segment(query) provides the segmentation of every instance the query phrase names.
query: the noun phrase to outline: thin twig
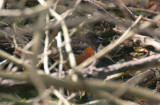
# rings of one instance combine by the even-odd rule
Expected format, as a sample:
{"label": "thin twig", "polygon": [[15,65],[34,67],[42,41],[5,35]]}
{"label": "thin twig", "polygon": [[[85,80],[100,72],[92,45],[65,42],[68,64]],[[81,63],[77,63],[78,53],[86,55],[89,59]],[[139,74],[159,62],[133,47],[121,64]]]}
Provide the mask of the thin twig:
{"label": "thin twig", "polygon": [[59,57],[59,69],[58,74],[60,75],[58,75],[60,79],[61,77],[61,75],[63,67],[63,58],[61,46],[62,39],[61,38],[61,33],[59,32],[56,38],[57,40],[57,46],[59,50],[59,54],[60,52]]}
{"label": "thin twig", "polygon": [[66,101],[68,100],[63,97],[65,96],[63,96],[55,89],[54,88],[53,92],[61,101],[62,99],[62,102],[66,105],[70,105],[68,101]]}
{"label": "thin twig", "polygon": [[129,9],[131,9],[133,11],[137,10],[136,11],[146,12],[157,15],[160,14],[160,12],[153,11],[148,9],[139,8],[129,7]]}
{"label": "thin twig", "polygon": [[[48,65],[49,67],[48,62],[48,54],[46,54],[48,50],[49,40],[49,31],[47,28],[45,31],[45,36],[46,34],[45,40],[44,53],[44,70],[46,74],[50,74],[49,68]],[[46,18],[46,24],[50,23],[49,22],[49,17],[47,13]]]}

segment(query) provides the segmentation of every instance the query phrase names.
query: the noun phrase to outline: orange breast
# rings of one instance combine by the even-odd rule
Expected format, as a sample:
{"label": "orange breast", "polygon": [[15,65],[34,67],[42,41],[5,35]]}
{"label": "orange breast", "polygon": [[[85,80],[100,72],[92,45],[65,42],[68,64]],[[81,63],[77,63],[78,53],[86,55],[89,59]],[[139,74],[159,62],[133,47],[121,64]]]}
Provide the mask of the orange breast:
{"label": "orange breast", "polygon": [[85,49],[85,51],[81,54],[77,56],[76,55],[76,60],[77,64],[79,64],[86,60],[88,58],[95,54],[95,51],[91,48],[93,47],[87,47],[89,48]]}

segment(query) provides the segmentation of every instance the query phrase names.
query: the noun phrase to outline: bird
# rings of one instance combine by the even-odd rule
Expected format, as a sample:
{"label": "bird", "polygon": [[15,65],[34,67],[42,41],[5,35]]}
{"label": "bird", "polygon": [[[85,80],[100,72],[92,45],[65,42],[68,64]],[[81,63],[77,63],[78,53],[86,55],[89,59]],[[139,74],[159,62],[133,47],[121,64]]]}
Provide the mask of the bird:
{"label": "bird", "polygon": [[[102,44],[104,41],[104,39],[99,35],[94,32],[86,32],[88,33],[78,35],[71,37],[71,43],[70,41],[72,49],[72,50],[75,56],[76,64],[78,65],[85,61],[86,60],[90,57],[96,54],[98,51],[100,44]],[[106,57],[101,57],[100,60],[97,61],[96,64],[97,67],[102,67],[107,66],[114,63],[110,58]],[[68,62],[66,62],[65,67],[65,68],[69,69],[70,67]],[[63,49],[63,55],[66,60],[67,55],[65,51]],[[55,59],[55,54],[54,57]],[[53,56],[52,57],[53,59]]]}
{"label": "bird", "polygon": [[101,37],[97,34],[93,32],[87,32],[86,34],[82,35],[77,35],[71,38],[71,44],[73,52],[75,55],[77,65],[81,64],[84,61],[95,54],[98,50],[99,45],[104,41],[102,37]]}

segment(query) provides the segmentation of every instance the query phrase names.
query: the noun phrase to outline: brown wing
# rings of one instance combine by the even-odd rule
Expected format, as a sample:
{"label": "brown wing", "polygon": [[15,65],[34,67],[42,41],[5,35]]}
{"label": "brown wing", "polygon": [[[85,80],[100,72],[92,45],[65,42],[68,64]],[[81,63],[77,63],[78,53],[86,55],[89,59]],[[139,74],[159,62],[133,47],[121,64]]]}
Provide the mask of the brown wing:
{"label": "brown wing", "polygon": [[80,55],[76,56],[76,60],[77,64],[80,64],[81,63],[90,57],[95,54],[95,52],[92,47],[89,47],[85,49]]}

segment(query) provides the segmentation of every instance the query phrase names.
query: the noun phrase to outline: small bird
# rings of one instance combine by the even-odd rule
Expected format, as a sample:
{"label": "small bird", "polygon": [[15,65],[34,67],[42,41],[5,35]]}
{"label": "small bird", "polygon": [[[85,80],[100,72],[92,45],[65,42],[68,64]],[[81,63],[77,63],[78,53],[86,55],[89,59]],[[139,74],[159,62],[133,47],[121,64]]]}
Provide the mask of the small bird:
{"label": "small bird", "polygon": [[[89,32],[83,35],[77,35],[71,38],[71,42],[72,50],[75,56],[77,65],[81,64],[84,61],[95,54],[97,52],[98,52],[99,45],[104,42],[104,39],[100,37],[100,36],[93,32]],[[97,61],[96,64],[97,67],[102,67],[115,63],[112,60],[106,57],[101,57],[100,60]],[[65,68],[69,68],[69,65],[67,61],[67,65],[66,63]],[[63,55],[64,54],[66,58],[67,56],[65,52],[64,51]],[[102,58],[102,62],[100,61]]]}
{"label": "small bird", "polygon": [[71,44],[73,52],[75,55],[77,64],[80,64],[81,63],[96,53],[101,42],[102,43],[104,41],[103,38],[100,37],[100,36],[93,32],[89,32],[83,35],[78,35],[74,37],[72,37]]}

